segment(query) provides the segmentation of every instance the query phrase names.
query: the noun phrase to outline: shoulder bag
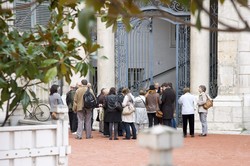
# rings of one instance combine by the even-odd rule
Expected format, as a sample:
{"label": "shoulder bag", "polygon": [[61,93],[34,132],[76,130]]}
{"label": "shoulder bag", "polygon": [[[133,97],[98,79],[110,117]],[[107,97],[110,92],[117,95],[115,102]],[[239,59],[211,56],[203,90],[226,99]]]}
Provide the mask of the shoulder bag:
{"label": "shoulder bag", "polygon": [[206,95],[207,97],[206,103],[203,105],[203,108],[207,110],[213,106],[213,100],[208,97],[208,95]]}
{"label": "shoulder bag", "polygon": [[122,115],[129,115],[133,113],[134,111],[135,113],[135,109],[132,103],[129,101],[129,104],[125,107],[123,108]]}
{"label": "shoulder bag", "polygon": [[123,108],[122,115],[129,115],[134,112],[135,112],[135,110],[134,106],[130,103],[129,105]]}
{"label": "shoulder bag", "polygon": [[157,97],[156,100],[157,107],[156,112],[156,117],[161,118],[163,117],[163,112],[159,109],[159,105],[157,101]]}

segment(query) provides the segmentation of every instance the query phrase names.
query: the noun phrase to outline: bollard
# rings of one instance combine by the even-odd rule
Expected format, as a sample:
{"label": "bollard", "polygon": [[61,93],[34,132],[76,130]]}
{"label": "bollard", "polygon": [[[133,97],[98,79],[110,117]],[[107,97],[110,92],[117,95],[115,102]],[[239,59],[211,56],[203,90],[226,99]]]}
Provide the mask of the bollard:
{"label": "bollard", "polygon": [[140,146],[147,148],[150,150],[150,157],[148,166],[173,166],[172,161],[172,152],[173,148],[179,147],[183,145],[183,140],[182,133],[170,127],[161,125],[157,125],[157,126],[143,130],[138,136],[138,142]]}

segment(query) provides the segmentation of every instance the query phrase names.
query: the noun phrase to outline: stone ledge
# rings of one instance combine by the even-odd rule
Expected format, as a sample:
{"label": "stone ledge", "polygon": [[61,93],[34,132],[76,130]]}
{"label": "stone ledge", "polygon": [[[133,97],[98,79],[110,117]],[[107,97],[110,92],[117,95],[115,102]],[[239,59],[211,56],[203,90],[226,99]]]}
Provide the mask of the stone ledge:
{"label": "stone ledge", "polygon": [[219,106],[227,106],[228,108],[228,106],[232,107],[230,106],[237,107],[242,107],[243,105],[243,98],[242,98],[238,96],[217,96],[214,100],[213,98],[214,106],[214,107]]}

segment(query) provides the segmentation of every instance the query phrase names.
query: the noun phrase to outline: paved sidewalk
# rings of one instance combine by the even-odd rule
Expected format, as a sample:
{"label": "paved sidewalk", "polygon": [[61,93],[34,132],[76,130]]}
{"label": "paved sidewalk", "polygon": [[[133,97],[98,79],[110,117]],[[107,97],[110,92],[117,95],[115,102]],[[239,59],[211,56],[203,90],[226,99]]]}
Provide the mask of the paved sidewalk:
{"label": "paved sidewalk", "polygon": [[[176,166],[250,166],[250,135],[227,135],[211,134],[206,137],[199,137],[197,134],[194,138],[188,137],[184,139],[183,147],[175,149],[173,155],[173,164]],[[138,166],[147,166],[149,155],[149,150],[139,147],[136,140],[122,140],[122,137],[119,137],[119,140],[110,140],[97,131],[93,131],[93,139],[86,139],[78,140],[74,139],[75,135],[69,134],[69,142],[72,148],[72,152],[69,156],[69,166]]]}

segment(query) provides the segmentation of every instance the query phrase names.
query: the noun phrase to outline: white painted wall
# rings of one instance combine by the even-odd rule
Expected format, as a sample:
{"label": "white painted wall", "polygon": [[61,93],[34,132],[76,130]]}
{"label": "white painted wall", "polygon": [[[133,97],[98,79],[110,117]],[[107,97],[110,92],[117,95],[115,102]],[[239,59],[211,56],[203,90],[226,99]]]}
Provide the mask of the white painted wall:
{"label": "white painted wall", "polygon": [[[154,67],[154,75],[156,75],[167,70],[172,68],[176,66],[176,48],[171,46],[171,35],[173,35],[172,37],[175,37],[175,34],[171,34],[171,32],[175,32],[176,31],[171,31],[171,23],[168,22],[164,20],[156,18],[154,18],[153,21],[153,47],[154,63],[153,61]],[[172,82],[173,85],[175,85],[176,79],[175,70],[172,70],[171,72],[160,76],[155,78],[153,82],[158,82],[160,85],[165,82]]]}

